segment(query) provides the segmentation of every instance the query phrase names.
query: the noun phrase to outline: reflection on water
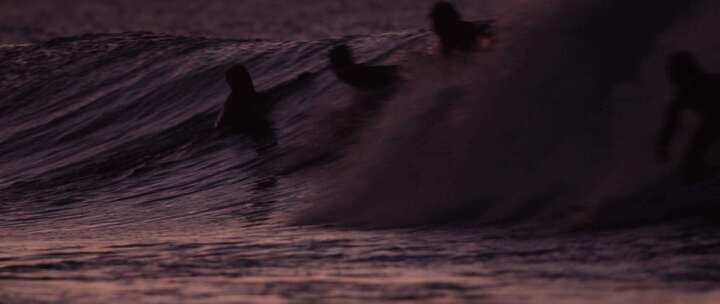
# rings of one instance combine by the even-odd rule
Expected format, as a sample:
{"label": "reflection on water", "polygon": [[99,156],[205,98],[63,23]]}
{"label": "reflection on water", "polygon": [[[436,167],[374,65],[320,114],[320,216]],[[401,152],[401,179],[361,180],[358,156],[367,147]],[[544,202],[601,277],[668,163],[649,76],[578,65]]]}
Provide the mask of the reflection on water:
{"label": "reflection on water", "polygon": [[719,233],[676,225],[615,233],[598,233],[545,237],[522,231],[483,229],[432,229],[377,231],[350,231],[315,228],[254,227],[241,229],[206,226],[206,230],[191,234],[181,232],[161,234],[133,231],[111,235],[101,232],[62,239],[39,233],[32,241],[13,235],[0,250],[0,293],[5,301],[21,303],[45,300],[51,303],[143,303],[182,302],[195,303],[317,301],[371,302],[384,301],[414,302],[421,299],[428,302],[539,303],[659,303],[713,303],[720,300],[720,294],[714,290],[720,277],[718,263]]}

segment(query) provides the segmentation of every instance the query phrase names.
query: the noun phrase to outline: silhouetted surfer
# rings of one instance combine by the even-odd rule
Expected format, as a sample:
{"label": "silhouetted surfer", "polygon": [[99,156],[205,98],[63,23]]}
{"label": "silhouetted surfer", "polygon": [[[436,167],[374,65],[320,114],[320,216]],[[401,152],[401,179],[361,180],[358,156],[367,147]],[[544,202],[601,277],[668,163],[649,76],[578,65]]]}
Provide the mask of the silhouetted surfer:
{"label": "silhouetted surfer", "polygon": [[696,181],[704,177],[707,167],[705,161],[706,155],[710,147],[720,134],[720,76],[709,74],[702,70],[695,56],[689,52],[678,52],[670,56],[667,68],[669,77],[674,87],[674,97],[666,118],[666,123],[661,131],[657,147],[658,157],[663,160],[668,158],[667,148],[678,126],[680,115],[683,110],[692,110],[702,115],[702,120],[698,129],[691,137],[687,153],[682,165],[685,174],[689,181]]}
{"label": "silhouetted surfer", "polygon": [[339,45],[331,50],[330,57],[331,67],[338,78],[342,81],[354,87],[364,89],[377,89],[392,86],[398,79],[398,66],[393,65],[379,66],[371,66],[355,63],[350,50],[346,45]]}
{"label": "silhouetted surfer", "polygon": [[492,30],[492,25],[493,21],[484,21],[472,22],[462,21],[460,14],[451,3],[444,1],[439,1],[433,7],[430,15],[433,25],[433,29],[440,41],[442,51],[444,55],[449,55],[456,51],[466,52],[476,50],[478,43],[478,38],[488,41],[491,41],[494,37]]}
{"label": "silhouetted surfer", "polygon": [[274,101],[266,94],[257,92],[254,87],[251,77],[247,70],[244,66],[237,64],[230,68],[226,73],[226,80],[232,91],[225,103],[223,110],[216,123],[216,127],[225,129],[235,133],[240,133],[249,135],[258,145],[267,146],[275,146],[275,138],[272,121],[269,117],[274,106]]}

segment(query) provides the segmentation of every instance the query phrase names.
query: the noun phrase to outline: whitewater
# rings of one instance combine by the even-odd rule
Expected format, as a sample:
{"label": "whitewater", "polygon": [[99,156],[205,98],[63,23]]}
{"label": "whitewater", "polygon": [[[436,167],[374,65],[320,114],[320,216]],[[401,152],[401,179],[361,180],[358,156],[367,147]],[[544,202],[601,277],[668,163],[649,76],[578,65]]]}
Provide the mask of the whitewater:
{"label": "whitewater", "polygon": [[[607,1],[515,1],[482,1],[486,15],[469,13],[472,17],[497,18],[498,43],[491,49],[452,59],[439,57],[434,35],[427,27],[383,28],[364,27],[351,34],[319,38],[315,27],[299,38],[225,38],[201,34],[110,30],[0,45],[0,303],[357,303],[380,302],[417,303],[714,303],[720,300],[719,178],[711,178],[695,185],[684,185],[673,164],[658,164],[652,151],[672,91],[664,71],[667,55],[676,50],[692,50],[709,71],[720,72],[720,44],[709,29],[720,27],[720,4],[701,0],[678,3]],[[278,147],[259,150],[248,136],[218,133],[213,124],[229,91],[224,72],[236,62],[247,66],[259,91],[270,91],[281,98],[272,116]],[[349,44],[359,62],[401,65],[403,82],[388,91],[358,92],[338,81],[328,65],[327,53],[338,44]],[[423,21],[426,5],[406,14]],[[376,16],[368,14],[356,21],[370,23]],[[681,155],[682,144],[672,154]]]}

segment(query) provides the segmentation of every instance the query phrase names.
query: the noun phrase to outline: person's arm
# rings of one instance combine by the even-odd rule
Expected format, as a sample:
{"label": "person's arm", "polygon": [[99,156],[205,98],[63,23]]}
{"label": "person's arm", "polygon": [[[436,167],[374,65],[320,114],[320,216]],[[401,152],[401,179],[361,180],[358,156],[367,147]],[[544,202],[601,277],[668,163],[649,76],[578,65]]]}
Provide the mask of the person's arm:
{"label": "person's arm", "polygon": [[215,127],[216,129],[220,129],[226,126],[226,120],[224,111],[221,111],[218,116],[215,123]]}
{"label": "person's arm", "polygon": [[264,97],[266,103],[266,107],[271,110],[275,107],[278,102],[282,100],[286,96],[292,94],[297,89],[305,87],[307,82],[311,81],[315,78],[316,74],[308,72],[305,72],[290,80],[280,84],[262,93]]}
{"label": "person's arm", "polygon": [[215,122],[215,127],[218,128],[222,128],[227,126],[229,122],[228,112],[230,105],[230,97],[231,99],[230,95],[223,104],[223,108],[219,112]]}
{"label": "person's arm", "polygon": [[473,22],[475,34],[479,41],[479,48],[482,50],[491,50],[497,41],[497,37],[494,26],[495,20],[484,20],[482,21]]}
{"label": "person's arm", "polygon": [[668,159],[668,147],[671,140],[677,128],[678,123],[680,116],[680,112],[682,108],[680,103],[677,98],[673,100],[671,105],[666,114],[665,119],[665,123],[660,132],[657,144],[656,149],[657,156],[660,161],[664,161]]}
{"label": "person's arm", "polygon": [[481,36],[494,36],[494,25],[496,21],[493,19],[488,19],[490,20],[485,20],[473,21],[471,22],[473,25],[475,29],[476,34],[480,35]]}

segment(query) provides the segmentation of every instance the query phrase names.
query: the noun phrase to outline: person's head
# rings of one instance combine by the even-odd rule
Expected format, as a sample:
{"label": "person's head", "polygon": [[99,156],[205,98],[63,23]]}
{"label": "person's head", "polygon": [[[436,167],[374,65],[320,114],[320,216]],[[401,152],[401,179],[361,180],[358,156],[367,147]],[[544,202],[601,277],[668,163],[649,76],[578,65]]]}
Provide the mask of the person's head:
{"label": "person's head", "polygon": [[331,50],[330,55],[330,61],[333,67],[343,67],[348,66],[354,64],[354,61],[349,47],[343,44],[335,47]]}
{"label": "person's head", "polygon": [[432,9],[430,16],[432,20],[435,27],[446,25],[455,22],[459,21],[461,18],[460,14],[450,2],[444,1],[440,1],[435,3]]}
{"label": "person's head", "polygon": [[702,71],[696,57],[691,52],[685,51],[682,51],[671,54],[668,60],[667,70],[671,81],[676,84],[681,85],[685,84],[694,79],[698,75],[702,74]]}
{"label": "person's head", "polygon": [[226,71],[226,81],[233,91],[240,92],[254,92],[254,86],[250,74],[244,66],[240,64],[236,64]]}

